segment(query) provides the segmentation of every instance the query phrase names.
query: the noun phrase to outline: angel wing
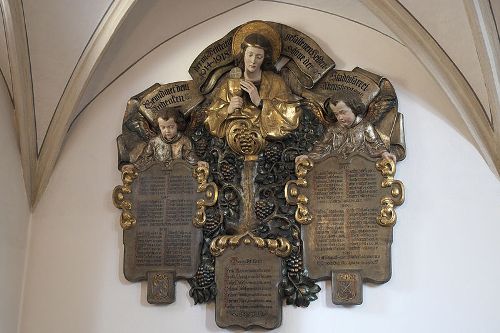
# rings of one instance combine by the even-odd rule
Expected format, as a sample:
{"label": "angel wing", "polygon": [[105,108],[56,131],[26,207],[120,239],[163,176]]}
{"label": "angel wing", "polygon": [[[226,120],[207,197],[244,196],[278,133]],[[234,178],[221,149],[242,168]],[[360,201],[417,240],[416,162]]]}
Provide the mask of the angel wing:
{"label": "angel wing", "polygon": [[377,125],[390,111],[395,110],[397,111],[397,99],[395,91],[391,83],[387,79],[383,78],[380,83],[380,87],[381,89],[379,93],[369,105],[365,118],[369,122],[375,125]]}

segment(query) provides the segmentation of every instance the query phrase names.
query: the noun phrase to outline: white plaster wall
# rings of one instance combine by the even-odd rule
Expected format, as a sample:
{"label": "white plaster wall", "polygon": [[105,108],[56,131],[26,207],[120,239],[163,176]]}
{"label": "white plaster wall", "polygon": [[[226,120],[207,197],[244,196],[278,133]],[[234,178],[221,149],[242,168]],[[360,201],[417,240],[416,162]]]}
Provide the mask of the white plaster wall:
{"label": "white plaster wall", "polygon": [[13,108],[5,81],[0,79],[0,199],[0,333],[13,333],[17,331],[25,263],[28,230],[30,215],[23,178],[17,139],[15,129]]}
{"label": "white plaster wall", "polygon": [[120,212],[111,204],[111,191],[121,181],[116,167],[116,137],[120,132],[123,113],[128,98],[154,83],[189,79],[188,68],[195,56],[208,44],[224,35],[234,26],[257,18],[285,23],[309,34],[336,60],[338,68],[347,69],[358,66],[386,75],[396,87],[405,120],[408,158],[398,165],[397,177],[407,185],[407,201],[398,211],[398,223],[394,229],[392,281],[382,286],[364,286],[364,305],[347,308],[332,305],[330,283],[321,283],[321,297],[307,309],[284,306],[283,323],[278,332],[320,331],[325,332],[422,332],[496,332],[500,330],[500,320],[496,315],[497,301],[500,297],[500,289],[496,284],[500,277],[497,258],[500,248],[498,218],[500,214],[500,184],[471,144],[463,123],[456,115],[439,86],[427,75],[425,70],[402,45],[370,29],[327,14],[276,3],[259,3],[203,23],[173,39],[141,61],[101,94],[74,124],[48,187],[33,216],[21,329],[22,333],[194,332],[219,331],[215,324],[213,305],[194,306],[188,295],[188,286],[183,281],[177,284],[175,304],[167,306],[147,305],[145,284],[127,282],[122,275],[123,252],[121,231],[118,222]]}

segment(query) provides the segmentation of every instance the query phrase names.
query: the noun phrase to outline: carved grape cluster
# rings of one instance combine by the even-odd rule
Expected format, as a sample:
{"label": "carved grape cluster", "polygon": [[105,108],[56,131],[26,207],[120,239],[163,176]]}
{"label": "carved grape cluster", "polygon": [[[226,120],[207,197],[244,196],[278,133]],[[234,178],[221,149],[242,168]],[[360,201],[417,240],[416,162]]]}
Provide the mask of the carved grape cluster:
{"label": "carved grape cluster", "polygon": [[295,275],[299,274],[302,270],[303,266],[303,260],[301,255],[299,251],[295,251],[291,253],[291,255],[286,259],[286,263],[288,271],[290,275]]}
{"label": "carved grape cluster", "polygon": [[308,307],[311,302],[317,300],[318,296],[317,295],[321,289],[312,279],[307,276],[307,271],[304,269],[302,253],[300,249],[302,245],[296,244],[296,248],[292,252],[285,260],[286,265],[283,268],[282,275],[283,273],[283,278],[279,286],[279,290],[281,297],[285,300],[288,305],[294,305],[300,307]]}
{"label": "carved grape cluster", "polygon": [[220,166],[220,170],[222,179],[227,182],[231,182],[234,178],[236,175],[236,167],[228,162],[227,161],[223,161]]}
{"label": "carved grape cluster", "polygon": [[206,269],[209,268],[207,265],[203,265],[198,268],[198,269],[196,273],[195,278],[197,282],[198,287],[204,288],[205,287],[209,286],[215,282],[215,277],[213,269]]}
{"label": "carved grape cluster", "polygon": [[194,147],[196,155],[199,156],[204,156],[207,150],[208,144],[208,140],[205,138],[200,138],[199,140],[195,141]]}
{"label": "carved grape cluster", "polygon": [[217,229],[220,225],[221,224],[220,217],[220,213],[217,208],[211,207],[206,210],[206,217],[204,226],[204,230],[209,231],[207,232],[212,232]]}
{"label": "carved grape cluster", "polygon": [[242,132],[244,133],[239,134],[237,138],[239,144],[242,152],[245,154],[253,154],[256,146],[256,142],[254,136],[250,133],[246,132]]}
{"label": "carved grape cluster", "polygon": [[281,157],[282,149],[277,145],[276,144],[272,144],[267,146],[264,152],[264,156],[265,160],[272,164],[276,163],[276,162],[280,161]]}
{"label": "carved grape cluster", "polygon": [[265,220],[265,219],[273,213],[275,205],[265,200],[258,200],[255,204],[255,213],[257,218],[261,221]]}

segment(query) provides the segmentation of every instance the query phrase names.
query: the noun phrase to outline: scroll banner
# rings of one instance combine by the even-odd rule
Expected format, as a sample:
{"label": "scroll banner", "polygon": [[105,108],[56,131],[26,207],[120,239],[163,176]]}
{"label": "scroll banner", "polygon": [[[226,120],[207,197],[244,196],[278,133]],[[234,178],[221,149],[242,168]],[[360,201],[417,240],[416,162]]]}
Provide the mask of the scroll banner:
{"label": "scroll banner", "polygon": [[315,41],[305,34],[286,25],[280,25],[282,44],[282,55],[289,57],[293,61],[300,73],[292,69],[299,79],[303,86],[307,88],[311,88],[331,69],[335,67],[335,63],[319,46]]}
{"label": "scroll banner", "polygon": [[[319,81],[311,91],[313,94],[317,102],[319,102],[323,105],[328,98],[344,91],[349,91],[358,95],[365,106],[368,106],[375,97],[380,92],[380,88],[377,83],[365,75],[351,71],[335,70],[330,72]],[[306,92],[303,97],[308,97]]]}
{"label": "scroll banner", "polygon": [[157,113],[162,109],[176,107],[182,107],[182,112],[186,113],[203,101],[204,96],[200,94],[193,80],[188,81],[181,81],[165,84],[160,86],[144,96],[139,105],[139,112],[150,121],[151,124],[154,124]]}
{"label": "scroll banner", "polygon": [[[232,38],[237,27],[222,38],[213,43],[207,47],[198,55],[189,68],[189,72],[198,90],[203,94],[210,92],[219,78],[232,67],[233,58],[232,53]],[[227,70],[222,70],[219,68],[227,66]]]}
{"label": "scroll banner", "polygon": [[[297,70],[295,71],[303,86],[310,88],[323,76],[331,69],[335,67],[335,62],[320,48],[318,44],[308,36],[286,25],[265,21],[281,34],[282,47],[281,54],[291,59],[296,65]],[[232,40],[234,33],[239,27],[237,27],[225,36],[213,43],[203,50],[193,62],[190,67],[189,72],[201,93],[205,94],[211,91],[220,77],[232,67],[233,58],[232,53]]]}
{"label": "scroll banner", "polygon": [[364,104],[368,105],[379,92],[380,89],[377,83],[366,76],[352,71],[335,70],[327,74],[317,85],[313,90],[313,91],[322,95],[328,96],[341,91],[349,91],[353,92],[359,96]]}

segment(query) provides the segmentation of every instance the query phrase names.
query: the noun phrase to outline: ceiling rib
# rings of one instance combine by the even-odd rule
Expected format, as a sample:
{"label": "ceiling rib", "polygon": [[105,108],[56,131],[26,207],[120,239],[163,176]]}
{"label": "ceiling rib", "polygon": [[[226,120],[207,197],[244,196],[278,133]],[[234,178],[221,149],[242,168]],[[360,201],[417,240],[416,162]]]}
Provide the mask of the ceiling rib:
{"label": "ceiling rib", "polygon": [[[498,136],[493,125],[483,111],[483,107],[472,88],[457,67],[434,39],[406,9],[398,0],[360,0],[388,26],[401,40],[422,64],[439,84],[464,120],[472,135],[479,151],[495,175],[500,177],[500,152]],[[497,114],[493,117],[498,119]]]}
{"label": "ceiling rib", "polygon": [[[500,113],[500,43],[496,29],[496,25],[492,9],[488,0],[463,0],[473,34],[476,50],[484,79],[489,101],[492,120],[494,125],[498,124]],[[498,140],[500,137],[500,132],[496,133]]]}
{"label": "ceiling rib", "polygon": [[8,55],[10,62],[12,86],[12,96],[15,112],[15,118],[18,136],[23,174],[28,201],[33,205],[35,198],[35,181],[34,177],[36,169],[37,163],[36,130],[34,109],[33,90],[28,42],[26,32],[24,13],[21,1],[11,0],[1,0],[0,3],[4,17],[5,30],[8,49]]}
{"label": "ceiling rib", "polygon": [[47,131],[43,146],[41,147],[39,159],[36,171],[35,180],[36,179],[33,206],[35,206],[46,187],[59,155],[76,108],[86,86],[99,61],[111,40],[121,24],[136,2],[136,0],[115,0],[98,26],[77,64],[69,80],[66,88],[56,109],[52,120]]}

